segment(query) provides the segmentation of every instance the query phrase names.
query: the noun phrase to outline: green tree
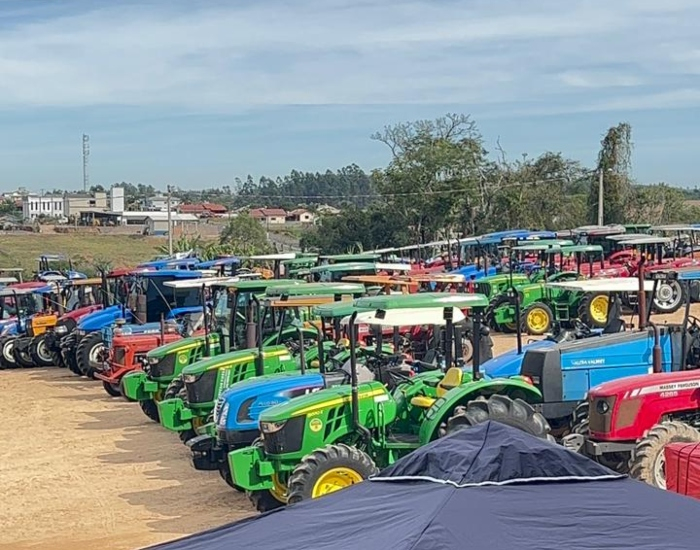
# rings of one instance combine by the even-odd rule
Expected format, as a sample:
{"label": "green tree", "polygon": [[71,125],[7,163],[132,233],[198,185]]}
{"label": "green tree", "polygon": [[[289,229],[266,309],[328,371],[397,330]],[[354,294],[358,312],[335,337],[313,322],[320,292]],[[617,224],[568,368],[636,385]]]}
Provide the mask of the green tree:
{"label": "green tree", "polygon": [[601,142],[601,149],[599,153],[595,178],[591,185],[588,200],[588,218],[591,223],[595,223],[598,219],[598,176],[603,173],[603,188],[604,224],[623,223],[626,218],[627,204],[631,186],[630,176],[632,144],[631,139],[631,124],[623,122],[609,129]]}
{"label": "green tree", "polygon": [[411,233],[411,238],[416,242],[426,242],[449,234],[457,220],[475,225],[472,213],[484,208],[486,198],[482,188],[484,170],[487,164],[486,152],[483,147],[483,141],[474,122],[467,115],[449,114],[434,120],[423,120],[384,127],[384,131],[373,134],[372,139],[382,142],[391,150],[392,158],[388,167],[374,172],[373,177],[377,190],[385,201],[391,213],[405,224]]}
{"label": "green tree", "polygon": [[226,250],[228,254],[245,255],[263,254],[269,252],[271,248],[267,238],[266,232],[261,223],[247,214],[242,213],[229,221],[220,234],[219,243],[221,250]]}

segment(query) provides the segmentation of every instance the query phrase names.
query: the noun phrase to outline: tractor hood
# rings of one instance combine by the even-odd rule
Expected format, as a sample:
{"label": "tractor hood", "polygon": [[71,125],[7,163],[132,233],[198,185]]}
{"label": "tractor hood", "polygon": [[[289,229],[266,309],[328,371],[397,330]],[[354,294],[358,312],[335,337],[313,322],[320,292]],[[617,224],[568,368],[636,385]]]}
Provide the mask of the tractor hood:
{"label": "tractor hood", "polygon": [[[255,360],[258,356],[259,352],[256,348],[235,351],[207,358],[187,366],[183,370],[183,376],[200,374],[208,370],[221,369],[244,363],[248,363]],[[263,352],[263,359],[270,357],[279,357],[283,360],[288,360],[292,358],[288,348],[283,345],[266,347]]]}
{"label": "tractor hood", "polygon": [[520,374],[522,363],[526,352],[531,349],[539,349],[554,346],[555,342],[551,340],[541,340],[523,346],[521,354],[518,354],[516,349],[497,356],[482,364],[480,368],[489,378],[499,378],[515,376]]}
{"label": "tractor hood", "polygon": [[633,395],[644,395],[665,392],[676,392],[680,390],[700,390],[700,373],[695,369],[686,371],[638,375],[604,383],[591,389],[589,393],[590,398],[594,398],[625,394],[629,392],[637,392]]}
{"label": "tractor hood", "polygon": [[[347,405],[347,414],[350,415],[351,391],[351,385],[339,385],[298,397],[288,402],[271,407],[262,413],[259,418],[260,422],[283,422],[291,418],[305,415],[336,406]],[[389,395],[384,385],[375,381],[361,384],[359,388],[359,400],[375,399],[384,400]]]}
{"label": "tractor hood", "polygon": [[103,305],[92,305],[90,306],[82,307],[71,311],[66,313],[59,318],[59,322],[60,321],[71,319],[75,321],[79,320],[83,317],[90,314],[103,310]]}
{"label": "tractor hood", "polygon": [[[109,308],[87,315],[80,320],[77,327],[78,330],[82,330],[88,332],[99,330],[110,325],[115,321],[123,316],[123,312],[121,306],[110,306]],[[131,316],[130,310],[126,309],[126,317],[128,321]]]}
{"label": "tractor hood", "polygon": [[160,346],[148,352],[147,357],[150,358],[156,358],[161,359],[166,356],[171,354],[175,354],[190,348],[202,346],[205,340],[204,336],[191,336],[171,343]]}

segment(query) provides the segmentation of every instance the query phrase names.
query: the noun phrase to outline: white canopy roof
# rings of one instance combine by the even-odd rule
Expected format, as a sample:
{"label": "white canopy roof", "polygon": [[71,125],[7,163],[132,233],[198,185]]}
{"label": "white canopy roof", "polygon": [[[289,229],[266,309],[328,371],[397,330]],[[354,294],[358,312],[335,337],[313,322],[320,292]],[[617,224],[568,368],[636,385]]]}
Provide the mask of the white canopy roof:
{"label": "white canopy roof", "polygon": [[[444,312],[445,308],[437,307],[435,308],[414,308],[383,310],[378,310],[358,313],[355,324],[366,324],[392,327],[429,325],[440,326],[445,325]],[[456,323],[463,321],[466,316],[457,308],[453,308],[453,322]],[[348,324],[350,320],[350,315],[342,320],[342,324]]]}
{"label": "white canopy roof", "polygon": [[209,278],[199,278],[167,281],[163,283],[165,286],[177,289],[200,288],[204,286],[208,287],[214,285],[225,283],[233,283],[238,281],[239,277],[213,277]]}
{"label": "white canopy roof", "polygon": [[[592,279],[573,281],[547,283],[546,287],[587,292],[626,292],[633,293],[639,291],[639,282],[637,278],[631,277],[626,278],[610,278]],[[653,291],[654,281],[647,280],[643,282],[645,291]]]}

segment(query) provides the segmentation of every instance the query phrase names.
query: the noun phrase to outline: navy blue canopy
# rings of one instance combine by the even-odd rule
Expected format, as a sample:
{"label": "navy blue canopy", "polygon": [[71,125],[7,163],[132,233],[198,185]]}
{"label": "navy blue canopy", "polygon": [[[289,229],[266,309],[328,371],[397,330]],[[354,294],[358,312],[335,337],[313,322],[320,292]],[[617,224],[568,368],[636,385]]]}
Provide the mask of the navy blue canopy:
{"label": "navy blue canopy", "polygon": [[373,479],[316,500],[311,500],[152,548],[162,550],[230,550],[243,547],[258,550],[286,550],[296,548],[319,550],[438,550],[465,549],[512,550],[516,548],[586,550],[603,548],[645,550],[697,549],[700,544],[700,502],[632,480],[564,448],[495,422],[490,422],[458,431],[418,450],[388,468]]}

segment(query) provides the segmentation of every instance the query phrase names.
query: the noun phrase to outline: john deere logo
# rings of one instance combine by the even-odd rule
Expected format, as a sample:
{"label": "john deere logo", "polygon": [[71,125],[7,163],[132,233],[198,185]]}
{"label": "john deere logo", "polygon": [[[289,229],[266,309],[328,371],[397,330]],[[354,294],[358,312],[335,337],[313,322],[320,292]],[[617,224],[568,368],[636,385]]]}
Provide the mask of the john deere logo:
{"label": "john deere logo", "polygon": [[185,355],[181,355],[179,356],[178,357],[178,361],[183,364],[187,363],[187,356]]}
{"label": "john deere logo", "polygon": [[317,418],[313,418],[309,423],[309,427],[312,432],[318,432],[322,429],[323,425],[322,421],[321,420]]}

